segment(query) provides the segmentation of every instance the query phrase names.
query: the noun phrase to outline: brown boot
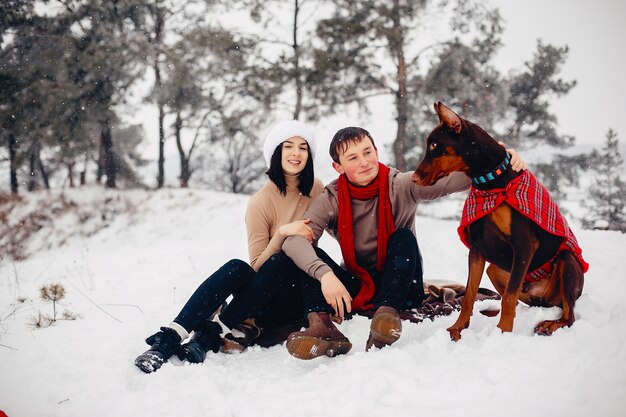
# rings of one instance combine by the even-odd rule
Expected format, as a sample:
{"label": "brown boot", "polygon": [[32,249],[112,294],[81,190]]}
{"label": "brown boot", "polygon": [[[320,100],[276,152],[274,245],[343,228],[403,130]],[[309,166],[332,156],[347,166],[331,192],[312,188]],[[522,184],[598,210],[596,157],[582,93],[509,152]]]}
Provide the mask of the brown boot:
{"label": "brown boot", "polygon": [[400,338],[402,331],[402,324],[398,312],[393,307],[385,306],[381,306],[376,311],[372,319],[370,329],[370,334],[366,346],[366,352],[373,346],[381,348],[392,344]]}
{"label": "brown boot", "polygon": [[328,312],[313,312],[306,315],[310,326],[303,331],[293,333],[288,336],[286,345],[289,353],[294,357],[305,360],[309,360],[324,355],[332,357],[349,352],[352,346],[350,342],[335,326]]}

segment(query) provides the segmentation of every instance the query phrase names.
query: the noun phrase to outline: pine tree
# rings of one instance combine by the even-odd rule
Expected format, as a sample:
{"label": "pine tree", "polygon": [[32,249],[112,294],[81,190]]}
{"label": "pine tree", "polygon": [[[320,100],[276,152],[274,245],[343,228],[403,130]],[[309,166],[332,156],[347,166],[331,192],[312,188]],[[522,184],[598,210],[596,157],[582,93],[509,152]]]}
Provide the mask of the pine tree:
{"label": "pine tree", "polygon": [[606,228],[610,230],[620,230],[626,233],[626,215],[624,211],[626,200],[626,185],[621,176],[624,161],[618,149],[618,134],[610,128],[606,135],[606,141],[601,152],[594,151],[591,158],[593,163],[591,170],[595,172],[595,182],[589,189],[589,196],[592,203],[589,207],[589,216],[585,222],[587,226]]}
{"label": "pine tree", "polygon": [[536,52],[532,60],[525,63],[525,70],[510,80],[510,97],[508,105],[512,111],[514,121],[509,127],[505,139],[508,146],[522,147],[531,147],[541,143],[556,147],[562,148],[573,145],[575,138],[571,136],[558,134],[556,128],[558,124],[556,118],[550,111],[550,105],[555,97],[560,97],[566,94],[576,85],[576,81],[566,81],[558,77],[562,66],[565,62],[569,50],[567,46],[559,47],[544,44],[538,40]]}
{"label": "pine tree", "polygon": [[[457,2],[434,12],[435,2],[431,0],[336,0],[334,13],[331,17],[320,21],[317,28],[317,36],[322,45],[315,49],[316,70],[311,76],[315,86],[312,91],[320,104],[332,111],[343,105],[356,104],[367,110],[368,98],[375,96],[392,97],[394,116],[397,127],[393,144],[393,155],[396,167],[401,170],[408,170],[410,158],[416,158],[415,146],[421,149],[423,138],[416,129],[415,119],[426,109],[432,109],[432,100],[425,108],[421,102],[422,97],[432,97],[445,86],[435,84],[444,79],[446,70],[441,67],[431,72],[433,83],[428,84],[420,68],[426,58],[445,50],[445,54],[440,55],[443,65],[455,72],[466,69],[473,71],[473,63],[464,64],[467,49],[449,46],[462,44],[458,37],[477,33],[471,48],[479,51],[473,61],[485,63],[500,44],[501,20],[498,12],[474,1]],[[416,47],[427,30],[423,22],[435,20],[440,24],[451,24],[450,36],[416,51]],[[477,81],[468,74],[464,86],[470,87]],[[467,101],[458,91],[456,97],[460,102]],[[444,58],[451,52],[456,56],[450,60]]]}
{"label": "pine tree", "polygon": [[[548,189],[557,202],[561,202],[568,197],[566,187],[573,187],[580,190],[580,183],[581,173],[589,170],[589,154],[583,153],[573,155],[555,154],[550,162],[533,163],[532,169],[537,177]],[[566,211],[564,207],[561,207],[561,211]]]}

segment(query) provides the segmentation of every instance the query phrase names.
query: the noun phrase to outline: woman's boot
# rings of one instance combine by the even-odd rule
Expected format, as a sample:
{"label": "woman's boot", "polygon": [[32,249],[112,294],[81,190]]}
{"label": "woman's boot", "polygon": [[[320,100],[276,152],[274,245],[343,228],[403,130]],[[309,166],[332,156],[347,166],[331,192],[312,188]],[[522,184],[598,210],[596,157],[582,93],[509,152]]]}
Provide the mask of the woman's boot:
{"label": "woman's boot", "polygon": [[174,329],[167,327],[161,327],[160,331],[151,336],[146,339],[146,343],[151,345],[150,349],[137,357],[134,364],[141,370],[146,373],[152,373],[159,369],[180,347],[181,337]]}
{"label": "woman's boot", "polygon": [[207,351],[218,352],[222,346],[221,331],[221,327],[218,323],[210,321],[200,330],[196,331],[188,343],[183,345],[177,355],[178,355],[179,359],[192,363],[201,363],[205,361]]}
{"label": "woman's boot", "polygon": [[250,318],[232,328],[230,333],[227,333],[224,337],[221,351],[225,353],[242,353],[247,347],[252,346],[262,333],[262,329],[256,323],[255,318]]}
{"label": "woman's boot", "polygon": [[328,312],[312,312],[307,315],[309,326],[306,330],[294,333],[289,336],[286,343],[287,349],[291,355],[297,358],[307,360],[326,355],[332,357],[349,352],[352,346],[350,342],[335,326]]}

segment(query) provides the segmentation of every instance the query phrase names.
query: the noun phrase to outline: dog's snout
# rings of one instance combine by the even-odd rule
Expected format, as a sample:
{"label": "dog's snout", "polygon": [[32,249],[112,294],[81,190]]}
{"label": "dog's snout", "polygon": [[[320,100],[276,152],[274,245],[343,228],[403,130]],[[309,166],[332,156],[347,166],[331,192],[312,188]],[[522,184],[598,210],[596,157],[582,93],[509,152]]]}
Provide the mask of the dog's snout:
{"label": "dog's snout", "polygon": [[420,185],[424,185],[424,180],[428,177],[432,170],[432,167],[422,161],[417,167],[414,172],[412,177],[412,181],[417,184]]}

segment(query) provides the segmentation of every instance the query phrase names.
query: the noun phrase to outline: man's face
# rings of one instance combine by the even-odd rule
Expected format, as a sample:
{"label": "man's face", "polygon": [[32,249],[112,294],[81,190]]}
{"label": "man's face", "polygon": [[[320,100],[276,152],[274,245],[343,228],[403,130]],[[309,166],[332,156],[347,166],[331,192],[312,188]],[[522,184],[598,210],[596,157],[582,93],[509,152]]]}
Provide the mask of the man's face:
{"label": "man's face", "polygon": [[377,176],[379,171],[378,160],[378,153],[369,137],[363,137],[357,142],[349,142],[346,151],[339,154],[339,163],[332,162],[334,169],[340,174],[345,173],[349,181],[356,185],[365,186],[372,182]]}

